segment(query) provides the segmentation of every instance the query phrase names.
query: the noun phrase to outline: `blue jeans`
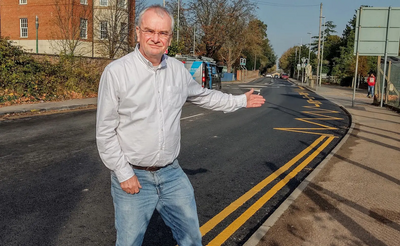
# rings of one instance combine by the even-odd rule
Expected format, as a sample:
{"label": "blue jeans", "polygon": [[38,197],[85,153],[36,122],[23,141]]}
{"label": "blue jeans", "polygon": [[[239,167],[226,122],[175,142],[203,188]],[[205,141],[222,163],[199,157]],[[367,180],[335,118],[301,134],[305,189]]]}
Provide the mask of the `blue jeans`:
{"label": "blue jeans", "polygon": [[374,86],[372,86],[368,85],[368,97],[370,94],[373,98],[374,94]]}
{"label": "blue jeans", "polygon": [[172,164],[159,170],[154,172],[134,169],[142,188],[138,194],[129,194],[122,190],[119,182],[115,174],[111,171],[111,192],[113,199],[115,214],[115,225],[117,232],[116,246],[139,246],[143,243],[144,236],[150,220],[155,208],[159,212],[167,226],[171,228],[174,238],[180,246],[202,246],[201,236],[193,188],[188,178],[181,168],[176,159]]}

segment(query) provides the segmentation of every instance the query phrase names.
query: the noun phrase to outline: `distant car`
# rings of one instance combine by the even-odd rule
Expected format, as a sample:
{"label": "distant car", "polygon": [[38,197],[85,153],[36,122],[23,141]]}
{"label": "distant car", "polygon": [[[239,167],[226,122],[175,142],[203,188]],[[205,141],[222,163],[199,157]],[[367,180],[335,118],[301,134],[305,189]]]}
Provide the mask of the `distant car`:
{"label": "distant car", "polygon": [[264,77],[271,78],[272,78],[272,75],[270,74],[266,74],[266,76]]}
{"label": "distant car", "polygon": [[274,78],[278,78],[280,77],[276,74],[275,76],[274,74]]}
{"label": "distant car", "polygon": [[287,79],[290,77],[286,74],[281,74],[281,79]]}

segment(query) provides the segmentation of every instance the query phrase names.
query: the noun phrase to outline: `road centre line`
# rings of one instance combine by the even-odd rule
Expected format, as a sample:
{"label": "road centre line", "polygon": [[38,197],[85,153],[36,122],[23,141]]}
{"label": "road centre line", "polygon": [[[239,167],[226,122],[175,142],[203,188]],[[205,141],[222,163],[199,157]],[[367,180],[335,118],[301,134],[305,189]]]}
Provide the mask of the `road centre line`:
{"label": "road centre line", "polygon": [[205,113],[202,113],[198,114],[186,117],[180,119],[183,120],[184,120],[192,118],[199,116],[205,115],[203,114]]}
{"label": "road centre line", "polygon": [[291,167],[307,154],[315,148],[322,140],[326,138],[326,136],[321,136],[316,140],[309,146],[288,162],[266,178],[259,183],[240,197],[211,219],[204,224],[200,229],[202,236],[206,235],[210,231],[227,217],[264,188],[270,183],[277,178]]}
{"label": "road centre line", "polygon": [[251,217],[272,197],[281,189],[293,178],[311,162],[320,152],[324,150],[335,137],[331,136],[315,151],[300,164],[280,181],[271,189],[250,207],[240,216],[207,245],[221,245],[235,232]]}

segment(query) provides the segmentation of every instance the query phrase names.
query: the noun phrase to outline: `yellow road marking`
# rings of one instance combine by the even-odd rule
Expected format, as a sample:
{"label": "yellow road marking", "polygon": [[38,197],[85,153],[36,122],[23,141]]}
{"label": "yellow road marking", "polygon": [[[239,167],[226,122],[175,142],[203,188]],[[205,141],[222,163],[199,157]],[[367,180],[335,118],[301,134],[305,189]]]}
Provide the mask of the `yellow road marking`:
{"label": "yellow road marking", "polygon": [[326,130],[337,130],[338,128],[325,125],[320,123],[315,122],[313,121],[324,120],[343,120],[343,118],[333,117],[334,116],[325,115],[323,114],[334,113],[339,113],[338,111],[323,109],[320,108],[315,106],[304,106],[304,107],[316,110],[314,111],[301,111],[302,113],[317,116],[320,118],[295,118],[295,120],[301,121],[313,125],[320,126],[315,128],[310,127],[306,128],[273,128],[276,130],[304,133],[311,134],[327,136],[332,136],[332,134],[321,133],[313,132],[309,132],[313,130],[315,131]]}
{"label": "yellow road marking", "polygon": [[321,136],[309,146],[296,156],[269,176],[255,186],[250,190],[243,195],[232,203],[218,214],[211,219],[203,225],[200,229],[201,233],[203,236],[211,230],[228,216],[236,210],[251,198],[279,176],[286,171],[303,157],[320,143],[326,136]]}
{"label": "yellow road marking", "polygon": [[283,187],[293,178],[304,168],[324,149],[328,146],[328,145],[335,137],[331,136],[314,152],[285,177],[284,179],[280,181],[270,190],[257,201],[240,216],[224,230],[207,245],[211,246],[216,245],[221,245],[235,232],[252,216],[274,195]]}

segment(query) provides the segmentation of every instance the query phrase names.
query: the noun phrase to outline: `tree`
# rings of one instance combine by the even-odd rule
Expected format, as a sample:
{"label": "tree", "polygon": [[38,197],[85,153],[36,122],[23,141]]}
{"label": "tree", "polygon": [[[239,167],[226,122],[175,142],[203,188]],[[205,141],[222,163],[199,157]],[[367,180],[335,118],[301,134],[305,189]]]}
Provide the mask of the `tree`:
{"label": "tree", "polygon": [[[232,69],[233,64],[242,56],[242,52],[245,47],[249,42],[249,39],[253,39],[248,35],[256,35],[260,32],[254,22],[252,24],[248,24],[246,19],[242,19],[238,18],[236,19],[232,18],[233,22],[228,27],[230,30],[227,31],[228,36],[226,41],[218,52],[219,55],[227,66],[227,72],[230,73]],[[253,34],[251,30],[255,32]]]}
{"label": "tree", "polygon": [[[267,25],[257,19],[255,19],[250,21],[246,30],[246,41],[244,49],[247,54],[247,57],[249,61],[246,65],[248,69],[257,69],[257,60],[260,61],[263,55],[264,57],[263,51],[263,47],[262,47],[264,39],[266,39],[267,35]],[[259,61],[258,63],[258,67],[262,67]]]}
{"label": "tree", "polygon": [[201,33],[201,43],[199,47],[200,51],[205,55],[210,57],[214,57],[228,39],[226,37],[232,36],[232,31],[238,31],[232,26],[236,23],[240,24],[243,20],[247,22],[251,19],[253,10],[255,9],[255,4],[247,0],[235,0],[231,1],[225,0],[192,0],[189,4],[190,14],[191,12],[192,22],[196,22],[200,25]]}
{"label": "tree", "polygon": [[[88,20],[92,15],[91,8],[87,5],[83,5],[78,2],[80,1],[72,0],[54,0],[54,4],[55,12],[53,21],[58,28],[52,33],[53,39],[52,43],[53,49],[58,51],[58,52],[70,55],[74,55],[78,48],[78,47],[82,45],[82,41],[86,40],[88,37]],[[83,54],[84,50],[79,50],[79,53]]]}

